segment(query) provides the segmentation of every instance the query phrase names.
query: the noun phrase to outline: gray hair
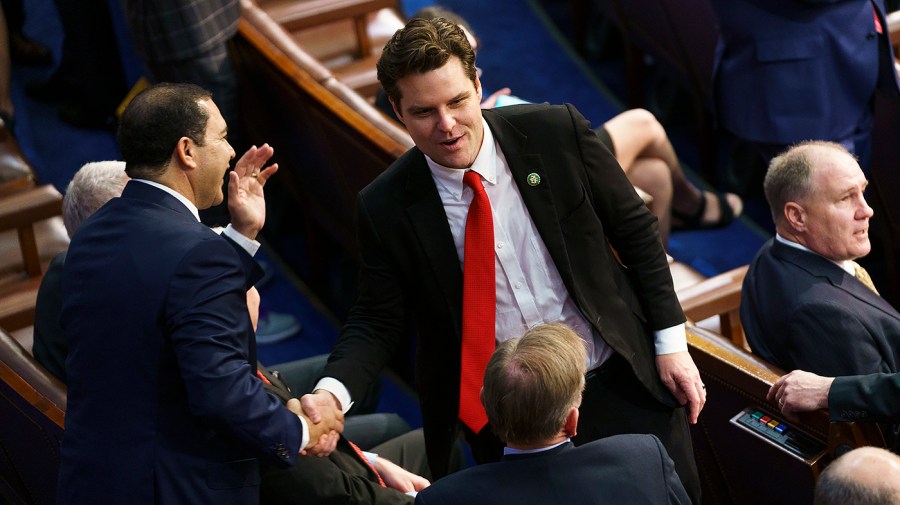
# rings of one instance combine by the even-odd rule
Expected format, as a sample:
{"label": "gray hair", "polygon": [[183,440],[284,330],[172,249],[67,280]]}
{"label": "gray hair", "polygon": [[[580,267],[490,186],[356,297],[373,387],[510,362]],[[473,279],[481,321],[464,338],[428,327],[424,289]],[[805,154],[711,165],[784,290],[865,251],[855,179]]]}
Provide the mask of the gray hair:
{"label": "gray hair", "polygon": [[71,238],[81,223],[112,198],[120,196],[129,178],[125,172],[125,161],[100,161],[85,164],[76,173],[67,187],[63,201],[63,219],[68,234]]}

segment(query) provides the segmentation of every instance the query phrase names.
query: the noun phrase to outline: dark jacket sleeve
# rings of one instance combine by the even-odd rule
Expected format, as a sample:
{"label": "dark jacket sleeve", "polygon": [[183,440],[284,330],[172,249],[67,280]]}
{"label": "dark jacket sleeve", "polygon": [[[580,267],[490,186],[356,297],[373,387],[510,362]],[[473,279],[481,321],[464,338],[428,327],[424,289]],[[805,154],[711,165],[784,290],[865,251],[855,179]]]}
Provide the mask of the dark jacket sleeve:
{"label": "dark jacket sleeve", "polygon": [[856,421],[867,420],[900,422],[900,373],[887,374],[880,373],[862,376],[837,377],[833,382],[828,396],[830,417],[834,421]]}

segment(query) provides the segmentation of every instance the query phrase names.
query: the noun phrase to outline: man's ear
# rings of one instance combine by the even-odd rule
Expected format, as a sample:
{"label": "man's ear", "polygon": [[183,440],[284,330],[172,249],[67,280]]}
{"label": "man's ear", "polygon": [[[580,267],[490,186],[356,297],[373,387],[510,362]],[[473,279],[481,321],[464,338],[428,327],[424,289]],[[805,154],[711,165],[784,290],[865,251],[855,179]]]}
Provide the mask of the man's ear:
{"label": "man's ear", "polygon": [[388,97],[393,110],[395,114],[399,121],[405,125],[405,122],[402,115],[401,110],[392,98]]}
{"label": "man's ear", "polygon": [[783,213],[785,221],[793,230],[798,232],[805,231],[807,224],[807,214],[804,208],[799,203],[793,202],[789,202],[784,205]]}
{"label": "man's ear", "polygon": [[579,411],[578,407],[572,407],[567,415],[565,423],[563,427],[563,432],[570,438],[574,438],[577,434],[577,428],[579,417]]}
{"label": "man's ear", "polygon": [[192,169],[197,168],[197,163],[194,159],[194,150],[197,146],[189,137],[181,137],[177,142],[174,154],[182,165],[186,166]]}
{"label": "man's ear", "polygon": [[476,75],[474,83],[475,85],[476,90],[476,94],[478,98],[478,101],[480,104],[483,98],[483,90],[482,86],[480,82],[480,78]]}

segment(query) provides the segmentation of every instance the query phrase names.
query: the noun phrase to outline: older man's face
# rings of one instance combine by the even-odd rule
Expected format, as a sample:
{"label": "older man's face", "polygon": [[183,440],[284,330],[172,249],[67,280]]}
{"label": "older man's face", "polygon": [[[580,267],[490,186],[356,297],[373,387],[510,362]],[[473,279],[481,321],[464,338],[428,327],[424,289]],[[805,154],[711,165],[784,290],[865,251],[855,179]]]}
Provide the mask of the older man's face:
{"label": "older man's face", "polygon": [[814,192],[806,201],[801,203],[806,213],[805,245],[812,250],[833,261],[841,261],[863,257],[870,252],[871,247],[868,235],[869,221],[873,214],[863,195],[867,181],[857,162],[850,156],[837,150],[827,149],[816,159],[812,176]]}

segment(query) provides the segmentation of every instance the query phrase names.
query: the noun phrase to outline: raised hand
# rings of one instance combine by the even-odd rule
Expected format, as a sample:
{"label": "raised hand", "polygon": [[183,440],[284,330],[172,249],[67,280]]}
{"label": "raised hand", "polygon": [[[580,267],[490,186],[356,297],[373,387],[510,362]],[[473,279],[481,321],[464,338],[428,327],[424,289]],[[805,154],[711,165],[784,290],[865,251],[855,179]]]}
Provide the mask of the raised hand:
{"label": "raised hand", "polygon": [[274,153],[274,149],[267,144],[260,147],[252,146],[237,162],[234,169],[229,175],[228,206],[232,221],[232,226],[243,235],[251,239],[255,239],[265,222],[265,201],[263,189],[268,179],[278,171],[278,165],[274,164],[263,168]]}

